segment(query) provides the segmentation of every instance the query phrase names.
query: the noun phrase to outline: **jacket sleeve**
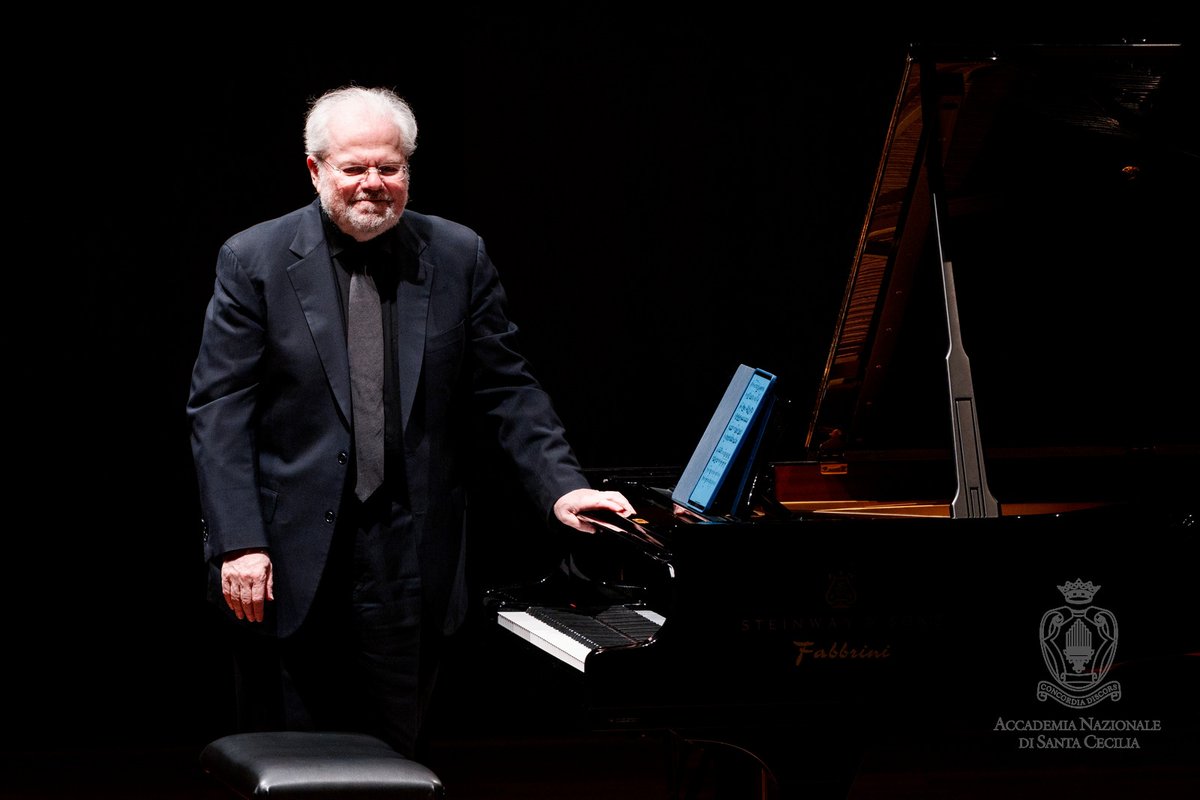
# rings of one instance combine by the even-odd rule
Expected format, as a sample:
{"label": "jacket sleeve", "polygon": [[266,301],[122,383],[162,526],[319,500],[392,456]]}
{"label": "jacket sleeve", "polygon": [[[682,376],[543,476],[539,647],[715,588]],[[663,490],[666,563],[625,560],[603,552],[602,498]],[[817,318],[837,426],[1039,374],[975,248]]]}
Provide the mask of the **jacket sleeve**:
{"label": "jacket sleeve", "polygon": [[267,545],[256,475],[254,422],[260,365],[265,345],[265,304],[227,243],[218,254],[214,291],[206,310],[198,356],[194,365],[186,410],[191,430],[191,442],[205,535],[205,559],[214,560],[231,551]]}

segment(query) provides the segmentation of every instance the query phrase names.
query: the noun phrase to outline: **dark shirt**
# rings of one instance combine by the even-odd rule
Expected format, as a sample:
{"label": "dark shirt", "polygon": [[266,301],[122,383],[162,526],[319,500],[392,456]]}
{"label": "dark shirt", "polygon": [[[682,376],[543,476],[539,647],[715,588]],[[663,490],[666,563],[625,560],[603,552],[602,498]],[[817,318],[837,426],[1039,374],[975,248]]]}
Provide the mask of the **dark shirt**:
{"label": "dark shirt", "polygon": [[384,380],[385,432],[385,486],[393,499],[402,499],[404,491],[404,474],[402,420],[398,363],[398,334],[400,327],[397,317],[397,291],[406,251],[398,240],[398,228],[394,228],[369,241],[361,243],[342,233],[326,215],[323,220],[341,298],[343,330],[347,331],[350,278],[352,272],[365,268],[374,278],[381,302],[383,325],[385,366]]}

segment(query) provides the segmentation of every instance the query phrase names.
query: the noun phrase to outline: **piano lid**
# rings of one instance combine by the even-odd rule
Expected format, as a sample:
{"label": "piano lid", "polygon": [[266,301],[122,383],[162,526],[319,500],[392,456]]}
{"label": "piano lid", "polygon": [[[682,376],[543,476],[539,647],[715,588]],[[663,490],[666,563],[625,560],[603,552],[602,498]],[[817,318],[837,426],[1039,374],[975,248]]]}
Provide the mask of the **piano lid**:
{"label": "piano lid", "polygon": [[[940,188],[940,254],[952,264],[963,344],[970,361],[983,449],[1069,448],[1159,449],[1199,443],[1194,382],[1200,292],[1193,232],[1200,157],[1184,100],[1196,97],[1195,73],[1181,44],[1031,45],[988,48],[913,47],[908,55],[804,447],[816,459],[835,458],[854,451],[950,452],[953,446],[946,362],[949,338],[931,189]],[[926,116],[922,82],[931,77],[937,109]],[[939,129],[934,173],[927,168],[930,127]]]}

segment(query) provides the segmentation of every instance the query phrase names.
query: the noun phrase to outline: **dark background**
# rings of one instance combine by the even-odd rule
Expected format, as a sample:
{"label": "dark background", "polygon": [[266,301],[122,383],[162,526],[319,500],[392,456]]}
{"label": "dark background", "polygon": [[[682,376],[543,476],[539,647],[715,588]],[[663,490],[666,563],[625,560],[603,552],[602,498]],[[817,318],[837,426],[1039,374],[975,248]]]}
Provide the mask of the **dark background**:
{"label": "dark background", "polygon": [[[196,9],[178,20],[151,19],[144,34],[112,17],[73,20],[71,33],[56,37],[53,59],[67,65],[68,78],[47,96],[33,72],[29,140],[9,156],[9,169],[47,161],[50,175],[24,175],[19,186],[34,247],[18,271],[36,277],[50,258],[53,286],[12,297],[12,318],[35,317],[39,344],[31,363],[15,358],[14,384],[28,380],[35,421],[52,420],[48,434],[13,415],[19,513],[9,527],[19,544],[6,570],[11,591],[6,750],[201,743],[227,728],[227,677],[203,602],[201,552],[184,405],[217,250],[228,235],[312,200],[301,142],[308,100],[342,83],[387,84],[411,101],[421,126],[409,207],[461,221],[482,234],[505,282],[527,354],[555,400],[581,462],[590,469],[681,465],[735,367],[744,362],[774,371],[805,415],[820,377],[909,42],[925,39],[1036,41],[1057,37],[1102,40],[1179,35],[1170,22],[1061,24],[1012,32],[1011,20],[949,32],[940,18],[843,12],[820,22],[751,6],[647,15],[631,6],[584,3],[545,11],[467,4],[346,21],[336,9],[278,26],[217,20]],[[476,526],[476,585],[537,572],[546,533],[524,525],[528,509],[511,496]],[[469,626],[460,657],[490,674],[511,670],[474,646]],[[49,315],[30,306],[47,294],[58,303]],[[38,471],[48,463],[67,476],[45,479]]]}

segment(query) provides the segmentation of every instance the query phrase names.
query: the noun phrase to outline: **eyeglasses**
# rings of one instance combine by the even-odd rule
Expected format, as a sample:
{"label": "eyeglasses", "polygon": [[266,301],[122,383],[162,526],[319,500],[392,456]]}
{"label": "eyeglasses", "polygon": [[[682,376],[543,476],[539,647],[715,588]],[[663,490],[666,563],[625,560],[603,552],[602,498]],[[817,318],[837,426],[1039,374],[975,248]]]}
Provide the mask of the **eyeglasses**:
{"label": "eyeglasses", "polygon": [[366,176],[369,172],[374,171],[383,179],[399,178],[401,180],[407,180],[410,175],[410,169],[407,164],[399,163],[392,163],[382,164],[374,167],[360,164],[351,164],[339,167],[321,157],[319,160],[349,178],[360,179]]}

